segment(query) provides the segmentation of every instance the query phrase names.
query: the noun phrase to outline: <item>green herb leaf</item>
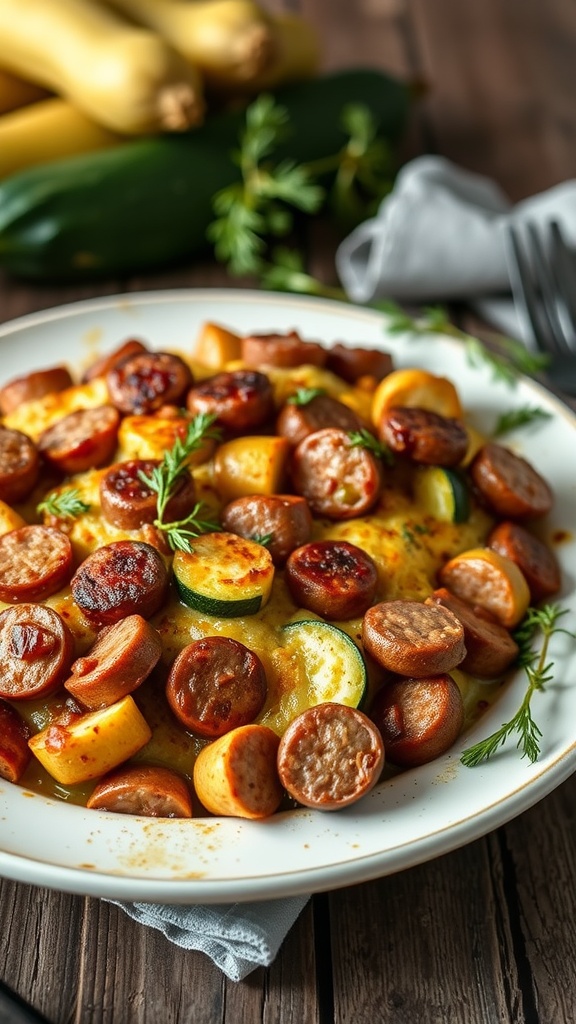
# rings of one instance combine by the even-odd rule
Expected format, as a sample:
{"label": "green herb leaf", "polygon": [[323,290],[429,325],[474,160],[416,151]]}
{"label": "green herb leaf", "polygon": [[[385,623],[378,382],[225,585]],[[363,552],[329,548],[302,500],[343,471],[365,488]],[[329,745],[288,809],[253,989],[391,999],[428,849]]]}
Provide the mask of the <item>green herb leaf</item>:
{"label": "green herb leaf", "polygon": [[315,398],[324,394],[325,394],[325,390],[321,388],[307,387],[309,388],[304,387],[298,388],[296,392],[287,398],[286,403],[300,406],[304,406],[311,402]]}
{"label": "green herb leaf", "polygon": [[394,466],[394,456],[390,449],[384,444],[378,441],[377,438],[368,430],[363,428],[358,431],[350,431],[348,434],[352,447],[363,447],[379,458],[386,462],[388,466]]}
{"label": "green herb leaf", "polygon": [[546,420],[551,418],[551,413],[540,407],[523,406],[516,409],[507,411],[500,416],[492,433],[493,437],[499,437],[520,427],[532,424],[538,421]]}
{"label": "green herb leaf", "polygon": [[252,536],[250,539],[254,542],[266,547],[271,543],[274,537],[274,533],[268,533],[270,534],[261,535],[257,534]]}
{"label": "green herb leaf", "polygon": [[[517,748],[521,751],[521,757],[527,757],[532,764],[540,754],[539,741],[542,735],[532,716],[531,701],[535,692],[544,690],[553,677],[553,664],[547,661],[549,641],[554,634],[560,632],[575,636],[558,625],[558,621],[569,611],[556,605],[546,605],[541,608],[529,608],[525,617],[514,636],[520,650],[517,664],[524,669],[528,682],[526,693],[516,714],[491,735],[465,750],[461,756],[461,762],[468,767],[473,767],[488,759],[514,734],[518,734]],[[533,650],[532,641],[537,632],[542,632],[543,640],[539,651]]]}
{"label": "green herb leaf", "polygon": [[80,492],[74,488],[68,488],[62,491],[54,491],[48,494],[37,506],[37,511],[39,514],[46,513],[54,516],[58,518],[75,518],[89,511],[91,506],[85,502],[80,497]]}

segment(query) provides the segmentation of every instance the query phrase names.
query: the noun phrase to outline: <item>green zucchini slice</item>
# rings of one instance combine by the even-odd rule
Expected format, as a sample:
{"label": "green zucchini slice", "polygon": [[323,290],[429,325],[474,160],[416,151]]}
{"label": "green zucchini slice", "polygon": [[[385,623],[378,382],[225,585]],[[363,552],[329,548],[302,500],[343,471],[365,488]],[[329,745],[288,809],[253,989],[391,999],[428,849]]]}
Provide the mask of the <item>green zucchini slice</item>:
{"label": "green zucchini slice", "polygon": [[330,701],[354,707],[361,705],[366,695],[368,682],[365,662],[361,652],[349,635],[339,628],[322,620],[305,620],[291,622],[282,627],[282,646],[276,659],[277,666],[282,665],[280,684],[259,720],[281,735],[293,719],[302,711],[317,704]]}
{"label": "green zucchini slice", "polygon": [[413,490],[416,503],[427,513],[439,520],[445,522],[462,523],[468,520],[470,513],[470,499],[468,487],[463,477],[457,471],[443,467],[429,466],[419,468],[415,474]]}
{"label": "green zucchini slice", "polygon": [[173,573],[177,589],[183,602],[191,608],[212,616],[229,618],[255,614],[268,601],[274,576],[274,568],[269,551],[262,545],[227,532],[216,532],[203,535],[194,539],[192,552],[176,551],[173,561]]}

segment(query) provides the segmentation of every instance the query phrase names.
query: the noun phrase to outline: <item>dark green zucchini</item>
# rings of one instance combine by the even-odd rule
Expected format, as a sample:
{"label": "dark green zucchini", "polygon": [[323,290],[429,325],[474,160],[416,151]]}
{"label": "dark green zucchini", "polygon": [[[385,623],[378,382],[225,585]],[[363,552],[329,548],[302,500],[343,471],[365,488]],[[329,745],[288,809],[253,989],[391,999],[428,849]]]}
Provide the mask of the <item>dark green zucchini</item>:
{"label": "dark green zucchini", "polygon": [[[231,158],[244,122],[243,111],[213,114],[201,128],[184,135],[164,136],[128,142],[117,148],[59,161],[22,172],[0,183],[0,265],[16,275],[33,279],[77,280],[132,273],[157,268],[198,256],[208,248],[206,229],[213,217],[211,199],[217,191],[239,179],[239,171]],[[276,99],[289,110],[291,129],[285,143],[276,150],[278,158],[289,157],[301,163],[335,154],[347,140],[341,125],[341,114],[347,103],[363,103],[373,112],[382,137],[393,142],[402,134],[410,99],[410,87],[373,70],[351,70],[275,90]]]}

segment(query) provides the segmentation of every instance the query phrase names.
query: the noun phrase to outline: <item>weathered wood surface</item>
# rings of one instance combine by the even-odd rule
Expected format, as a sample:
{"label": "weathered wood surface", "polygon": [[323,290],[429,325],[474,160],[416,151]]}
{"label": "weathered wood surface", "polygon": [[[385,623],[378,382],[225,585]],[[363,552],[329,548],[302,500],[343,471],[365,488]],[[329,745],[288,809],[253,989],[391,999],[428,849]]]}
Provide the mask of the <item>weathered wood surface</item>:
{"label": "weathered wood surface", "polygon": [[[118,908],[100,902],[0,880],[0,978],[32,1002],[52,1024],[233,1024],[412,1024],[568,1024],[576,1019],[576,780],[575,776],[538,805],[498,831],[458,851],[395,876],[313,898],[290,933],[271,969],[255,971],[244,983],[232,984],[203,955],[185,952],[126,918]],[[285,7],[301,9],[323,32],[326,68],[371,64],[427,83],[428,91],[413,119],[406,156],[425,151],[440,153],[469,168],[495,177],[515,201],[574,175],[576,165],[576,8],[572,0],[375,0],[286,0]],[[0,320],[71,300],[128,289],[221,284],[224,276],[213,264],[126,281],[109,281],[93,287],[34,287],[0,278]],[[317,235],[311,255],[312,265],[333,276],[331,245]]]}

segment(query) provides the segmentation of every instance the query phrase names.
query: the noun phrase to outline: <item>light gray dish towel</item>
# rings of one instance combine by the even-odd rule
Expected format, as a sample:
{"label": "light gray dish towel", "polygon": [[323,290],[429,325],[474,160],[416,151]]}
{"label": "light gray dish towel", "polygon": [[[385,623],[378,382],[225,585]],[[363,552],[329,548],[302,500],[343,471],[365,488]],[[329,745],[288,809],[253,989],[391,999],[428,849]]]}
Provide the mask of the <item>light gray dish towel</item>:
{"label": "light gray dish towel", "polygon": [[336,266],[342,284],[350,300],[363,304],[379,298],[429,304],[453,300],[468,302],[485,318],[506,334],[525,340],[530,336],[527,326],[517,314],[511,296],[503,227],[510,223],[520,226],[528,220],[540,225],[552,219],[558,220],[569,245],[576,248],[576,181],[568,181],[513,205],[497,184],[490,179],[468,171],[441,157],[423,155],[406,164],[398,174],[393,191],[382,202],[376,216],[357,227],[341,244],[337,252]]}
{"label": "light gray dish towel", "polygon": [[204,953],[233,981],[239,981],[260,966],[267,967],[273,962],[285,937],[309,899],[308,895],[261,902],[193,906],[163,905],[135,902],[108,901],[116,904],[138,923],[158,929],[170,941],[183,948]]}

